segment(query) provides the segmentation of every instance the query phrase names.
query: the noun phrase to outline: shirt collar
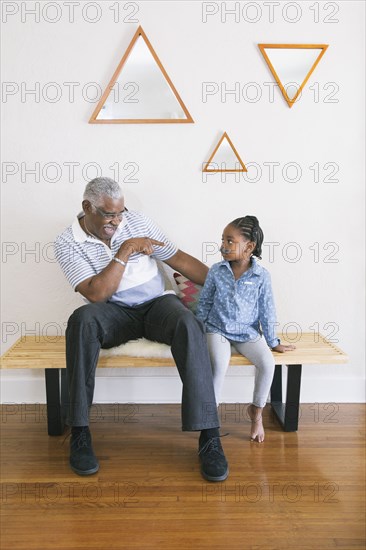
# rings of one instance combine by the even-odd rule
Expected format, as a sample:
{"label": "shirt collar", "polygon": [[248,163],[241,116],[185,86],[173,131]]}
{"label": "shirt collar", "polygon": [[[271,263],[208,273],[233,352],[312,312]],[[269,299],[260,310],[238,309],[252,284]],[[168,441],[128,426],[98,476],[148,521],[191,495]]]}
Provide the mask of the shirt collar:
{"label": "shirt collar", "polygon": [[[86,241],[96,243],[105,244],[95,237],[93,237],[84,232],[84,231],[80,225],[79,220],[85,215],[84,212],[80,212],[77,216],[73,223],[71,227],[74,238],[76,242],[82,243]],[[112,243],[120,232],[121,232],[125,222],[125,217],[118,226],[116,231],[112,238]]]}
{"label": "shirt collar", "polygon": [[75,241],[81,243],[86,241],[87,240],[91,240],[95,241],[95,239],[93,239],[87,235],[81,227],[79,221],[84,215],[84,213],[82,212],[78,214],[71,227],[73,235]]}
{"label": "shirt collar", "polygon": [[[258,262],[256,257],[252,256],[251,261],[252,259],[252,264],[248,271],[246,273],[252,272],[252,273],[256,275],[260,275],[262,271],[262,267]],[[232,270],[229,262],[225,260],[222,260],[219,265],[222,266],[226,266],[231,272]]]}

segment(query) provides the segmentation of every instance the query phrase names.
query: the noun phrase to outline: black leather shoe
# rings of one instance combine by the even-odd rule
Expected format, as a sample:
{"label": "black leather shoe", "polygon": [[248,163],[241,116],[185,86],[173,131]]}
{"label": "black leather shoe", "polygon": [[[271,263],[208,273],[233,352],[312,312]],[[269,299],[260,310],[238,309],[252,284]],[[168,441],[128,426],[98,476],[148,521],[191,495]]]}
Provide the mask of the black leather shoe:
{"label": "black leather shoe", "polygon": [[201,473],[204,478],[209,481],[223,481],[228,477],[229,471],[228,464],[221,445],[220,437],[213,437],[199,444],[199,454],[201,465]]}
{"label": "black leather shoe", "polygon": [[91,436],[89,427],[83,427],[79,430],[72,431],[70,445],[70,465],[72,470],[79,475],[90,475],[96,473],[100,468],[92,447]]}

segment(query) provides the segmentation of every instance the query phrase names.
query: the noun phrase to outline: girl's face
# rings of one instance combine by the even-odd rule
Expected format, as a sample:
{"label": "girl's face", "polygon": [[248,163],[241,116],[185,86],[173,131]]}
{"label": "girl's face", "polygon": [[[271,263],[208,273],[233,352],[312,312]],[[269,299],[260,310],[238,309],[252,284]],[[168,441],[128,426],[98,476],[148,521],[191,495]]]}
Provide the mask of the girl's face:
{"label": "girl's face", "polygon": [[231,225],[225,227],[222,237],[222,244],[220,250],[223,257],[226,261],[232,261],[249,260],[252,253],[255,247],[255,243],[251,241],[245,239],[241,233],[240,230]]}

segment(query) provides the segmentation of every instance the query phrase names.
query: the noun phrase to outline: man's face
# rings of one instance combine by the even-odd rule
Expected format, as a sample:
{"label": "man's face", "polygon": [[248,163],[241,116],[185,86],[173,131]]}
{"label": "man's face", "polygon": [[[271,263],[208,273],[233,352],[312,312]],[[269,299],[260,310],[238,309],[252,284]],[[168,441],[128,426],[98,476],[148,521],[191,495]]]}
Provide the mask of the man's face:
{"label": "man's face", "polygon": [[82,204],[85,215],[85,222],[87,230],[102,241],[109,241],[114,234],[123,217],[124,205],[124,198],[114,199],[104,196],[99,199],[98,204],[92,205],[89,201],[85,200]]}

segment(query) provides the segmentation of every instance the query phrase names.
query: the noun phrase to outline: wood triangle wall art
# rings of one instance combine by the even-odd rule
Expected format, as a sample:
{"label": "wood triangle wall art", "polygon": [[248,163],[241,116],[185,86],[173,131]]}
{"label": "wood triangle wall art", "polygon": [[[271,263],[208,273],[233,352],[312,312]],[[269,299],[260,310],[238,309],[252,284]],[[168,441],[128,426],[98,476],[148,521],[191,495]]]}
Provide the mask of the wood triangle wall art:
{"label": "wood triangle wall art", "polygon": [[247,172],[247,170],[232,142],[225,131],[212,153],[209,159],[203,167],[203,172]]}
{"label": "wood triangle wall art", "polygon": [[92,115],[88,123],[194,123],[192,118],[141,26],[139,26]]}
{"label": "wood triangle wall art", "polygon": [[280,88],[284,98],[290,108],[292,107],[299,98],[308,80],[323,56],[329,45],[321,44],[258,44],[260,50],[271,72]]}

